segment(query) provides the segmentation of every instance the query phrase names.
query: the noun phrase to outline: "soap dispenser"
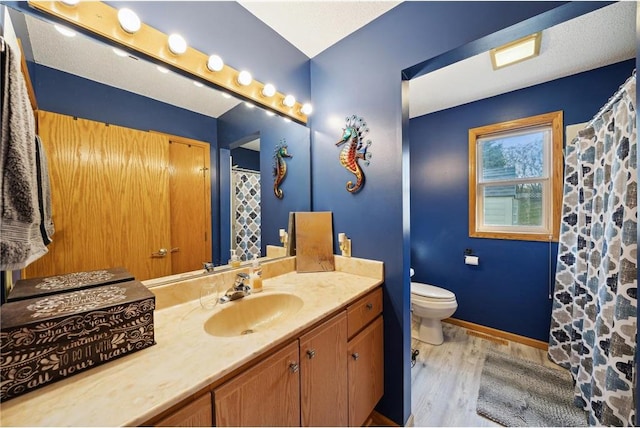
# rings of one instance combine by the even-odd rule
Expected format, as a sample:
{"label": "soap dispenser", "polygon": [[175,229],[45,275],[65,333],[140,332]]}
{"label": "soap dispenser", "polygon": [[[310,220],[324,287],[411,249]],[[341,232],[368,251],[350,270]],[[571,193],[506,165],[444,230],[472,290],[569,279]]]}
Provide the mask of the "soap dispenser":
{"label": "soap dispenser", "polygon": [[236,253],[236,251],[232,249],[231,251],[230,249],[230,258],[229,262],[228,262],[231,267],[234,268],[240,267],[241,263],[240,259],[239,258]]}
{"label": "soap dispenser", "polygon": [[251,288],[253,293],[261,292],[263,290],[262,283],[262,269],[260,265],[259,259],[260,255],[258,252],[253,259],[250,271],[250,282]]}

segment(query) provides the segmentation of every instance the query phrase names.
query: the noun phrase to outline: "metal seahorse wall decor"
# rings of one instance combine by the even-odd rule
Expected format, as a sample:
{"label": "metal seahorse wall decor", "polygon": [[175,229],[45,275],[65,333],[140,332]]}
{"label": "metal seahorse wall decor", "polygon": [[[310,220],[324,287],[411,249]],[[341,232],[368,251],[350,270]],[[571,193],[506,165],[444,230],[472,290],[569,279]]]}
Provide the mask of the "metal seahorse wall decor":
{"label": "metal seahorse wall decor", "polygon": [[273,158],[274,158],[274,166],[273,170],[274,180],[274,195],[279,199],[283,199],[284,193],[280,186],[286,175],[287,171],[287,167],[285,159],[294,157],[293,155],[288,153],[288,148],[286,140],[282,139],[278,145],[276,146]]}
{"label": "metal seahorse wall decor", "polygon": [[343,167],[356,176],[356,182],[348,181],[346,185],[347,191],[354,193],[358,192],[364,185],[365,179],[364,173],[359,163],[361,159],[366,167],[369,165],[372,154],[367,151],[372,143],[369,139],[365,141],[365,137],[369,130],[366,123],[362,117],[354,115],[345,119],[346,124],[341,139],[336,143],[336,147],[345,144],[340,153],[340,161]]}

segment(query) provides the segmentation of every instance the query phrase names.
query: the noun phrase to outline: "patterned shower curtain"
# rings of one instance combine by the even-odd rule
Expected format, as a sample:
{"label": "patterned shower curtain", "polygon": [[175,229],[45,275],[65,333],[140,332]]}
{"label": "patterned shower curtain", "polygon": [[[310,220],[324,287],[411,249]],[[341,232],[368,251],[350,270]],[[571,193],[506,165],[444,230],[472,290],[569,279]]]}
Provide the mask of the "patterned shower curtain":
{"label": "patterned shower curtain", "polygon": [[260,253],[261,247],[261,192],[260,173],[258,172],[234,168],[232,171],[232,178],[234,190],[233,208],[234,226],[233,235],[236,253],[242,261],[250,260]]}
{"label": "patterned shower curtain", "polygon": [[566,147],[564,193],[549,346],[549,359],[571,370],[575,385],[575,404],[587,411],[590,425],[621,426],[635,424],[635,370],[637,299],[637,191],[636,80],[633,74],[610,101],[611,107],[606,109]]}

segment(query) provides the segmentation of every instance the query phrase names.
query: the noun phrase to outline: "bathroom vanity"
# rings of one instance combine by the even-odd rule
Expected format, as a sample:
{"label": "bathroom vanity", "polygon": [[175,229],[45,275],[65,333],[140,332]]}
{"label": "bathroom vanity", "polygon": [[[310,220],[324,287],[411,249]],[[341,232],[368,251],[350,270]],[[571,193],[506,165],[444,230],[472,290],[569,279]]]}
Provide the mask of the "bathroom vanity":
{"label": "bathroom vanity", "polygon": [[[295,273],[295,256],[263,264],[264,291],[232,302],[217,305],[212,309],[203,309],[198,301],[202,285],[218,284],[221,292],[230,286],[238,269],[151,288],[156,296],[157,309],[155,313],[157,345],[3,403],[0,421],[2,425],[50,426],[55,425],[89,426],[142,425],[171,426],[271,426],[286,425],[299,426],[362,426],[383,394],[383,333],[382,302],[383,262],[336,257],[336,272]],[[252,329],[234,330],[244,316],[252,318]],[[243,316],[240,308],[252,308]],[[264,316],[261,310],[271,307]]]}

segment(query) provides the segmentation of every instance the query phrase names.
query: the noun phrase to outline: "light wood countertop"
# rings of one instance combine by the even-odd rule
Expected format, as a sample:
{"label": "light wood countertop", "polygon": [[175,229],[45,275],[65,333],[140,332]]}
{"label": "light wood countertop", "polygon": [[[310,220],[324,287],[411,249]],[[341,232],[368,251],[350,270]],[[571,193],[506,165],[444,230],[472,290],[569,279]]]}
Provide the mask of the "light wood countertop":
{"label": "light wood countertop", "polygon": [[[241,367],[259,355],[292,339],[333,312],[362,296],[383,282],[384,275],[382,262],[336,257],[336,272],[304,273],[288,272],[263,280],[264,293],[292,293],[304,301],[303,307],[292,317],[266,331],[243,336],[227,337],[213,337],[204,330],[205,321],[226,306],[242,302],[230,302],[208,310],[202,309],[197,297],[185,302],[168,302],[181,288],[185,295],[192,297],[198,294],[202,281],[223,280],[227,288],[230,273],[214,274],[204,279],[173,284],[157,294],[158,307],[154,315],[156,345],[110,362],[0,404],[0,425],[5,426],[113,426],[140,425]],[[291,270],[275,263],[272,267],[264,266],[265,273]],[[279,263],[292,263],[291,258]],[[246,298],[258,298],[260,293]]]}

